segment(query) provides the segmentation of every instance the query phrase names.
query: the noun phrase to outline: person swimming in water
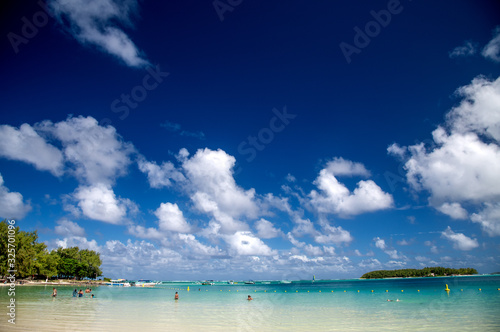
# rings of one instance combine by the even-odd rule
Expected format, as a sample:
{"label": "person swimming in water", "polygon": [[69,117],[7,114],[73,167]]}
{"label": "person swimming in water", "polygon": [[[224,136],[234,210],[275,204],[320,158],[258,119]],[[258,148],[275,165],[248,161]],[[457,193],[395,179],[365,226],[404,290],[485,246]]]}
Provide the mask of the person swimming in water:
{"label": "person swimming in water", "polygon": [[56,297],[57,296],[57,292],[56,288],[53,288],[53,290],[52,297]]}
{"label": "person swimming in water", "polygon": [[253,300],[253,299],[249,294],[247,299],[248,301]]}
{"label": "person swimming in water", "polygon": [[176,300],[180,299],[179,298],[178,292],[176,292],[174,298]]}
{"label": "person swimming in water", "polygon": [[77,289],[74,289],[73,294],[72,293],[73,297],[77,297],[78,292]]}

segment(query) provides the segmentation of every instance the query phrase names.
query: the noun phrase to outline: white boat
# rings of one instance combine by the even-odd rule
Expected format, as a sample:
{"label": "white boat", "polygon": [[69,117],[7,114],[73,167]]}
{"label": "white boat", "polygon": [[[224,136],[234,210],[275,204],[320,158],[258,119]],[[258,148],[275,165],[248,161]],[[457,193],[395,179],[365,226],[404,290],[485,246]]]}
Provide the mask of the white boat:
{"label": "white boat", "polygon": [[288,280],[281,280],[280,283],[285,284],[289,284],[292,282]]}
{"label": "white boat", "polygon": [[214,280],[207,280],[201,283],[203,285],[214,285],[216,284],[212,281]]}
{"label": "white boat", "polygon": [[127,279],[117,279],[113,280],[109,280],[111,281],[108,283],[106,283],[106,285],[111,286],[117,286],[126,287],[130,287],[131,285],[130,283],[125,280]]}
{"label": "white boat", "polygon": [[160,283],[161,282],[157,282],[149,280],[139,280],[134,283],[134,286],[139,287],[151,287],[156,285]]}

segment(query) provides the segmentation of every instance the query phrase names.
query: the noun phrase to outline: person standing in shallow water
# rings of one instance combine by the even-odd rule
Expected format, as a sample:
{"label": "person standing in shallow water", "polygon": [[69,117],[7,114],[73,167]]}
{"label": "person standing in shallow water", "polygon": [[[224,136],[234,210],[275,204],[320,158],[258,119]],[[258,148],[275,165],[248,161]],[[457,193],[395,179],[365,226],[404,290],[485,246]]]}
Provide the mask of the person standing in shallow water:
{"label": "person standing in shallow water", "polygon": [[53,288],[53,290],[52,297],[56,297],[57,296],[57,292],[56,288]]}
{"label": "person standing in shallow water", "polygon": [[78,292],[77,289],[74,289],[73,293],[73,297],[77,297]]}
{"label": "person standing in shallow water", "polygon": [[176,300],[180,299],[179,298],[178,292],[176,292],[174,298]]}

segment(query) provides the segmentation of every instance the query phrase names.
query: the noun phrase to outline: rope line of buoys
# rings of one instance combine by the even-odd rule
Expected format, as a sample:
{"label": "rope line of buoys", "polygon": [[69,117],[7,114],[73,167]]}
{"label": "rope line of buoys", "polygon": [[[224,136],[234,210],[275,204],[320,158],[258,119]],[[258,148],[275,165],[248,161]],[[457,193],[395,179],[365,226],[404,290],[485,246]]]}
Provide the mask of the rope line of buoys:
{"label": "rope line of buoys", "polygon": [[[185,289],[181,288],[174,288],[170,287],[166,289],[180,291],[190,291],[190,287],[189,286]],[[449,284],[445,284],[445,288],[444,290],[449,293],[451,290],[448,285]],[[276,290],[269,291],[275,293],[281,293]],[[482,292],[482,288],[477,288],[478,292]],[[307,291],[307,293],[313,292],[314,293],[316,291],[308,290]],[[370,290],[371,293],[376,293],[374,289]],[[289,292],[287,290],[283,290],[284,294]],[[219,288],[219,292],[222,292],[226,290],[220,289]],[[415,291],[419,293],[422,291],[419,289]],[[500,287],[499,287],[495,289],[500,292]],[[334,290],[330,290],[331,294],[332,293],[336,292]],[[357,293],[361,293],[361,289],[360,291],[358,288]],[[389,291],[387,288],[385,291],[387,294]],[[462,293],[465,289],[459,289]],[[318,290],[318,293],[322,293],[322,290]],[[346,289],[342,292],[347,293],[348,289],[347,291]],[[402,292],[406,291],[403,289],[401,289],[401,293]],[[267,290],[263,290],[264,293],[267,293]],[[299,290],[295,290],[296,293],[299,293]],[[231,292],[231,288],[226,291]],[[255,294],[259,290],[254,290]],[[323,289],[323,291],[329,292],[327,290]],[[207,292],[210,290],[206,289],[205,291]],[[235,292],[239,292],[238,288]],[[304,292],[307,290],[302,290]],[[436,289],[433,290],[436,291]]]}

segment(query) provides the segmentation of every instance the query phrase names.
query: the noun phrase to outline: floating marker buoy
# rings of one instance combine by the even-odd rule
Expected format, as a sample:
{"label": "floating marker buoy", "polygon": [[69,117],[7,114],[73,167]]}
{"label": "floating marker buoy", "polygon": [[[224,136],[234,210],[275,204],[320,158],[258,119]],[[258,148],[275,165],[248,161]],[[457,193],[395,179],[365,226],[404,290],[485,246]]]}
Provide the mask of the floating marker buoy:
{"label": "floating marker buoy", "polygon": [[285,290],[284,292],[286,293],[288,291]]}
{"label": "floating marker buoy", "polygon": [[374,291],[375,290],[371,290],[372,294]]}
{"label": "floating marker buoy", "polygon": [[388,290],[385,291],[388,292]]}
{"label": "floating marker buoy", "polygon": [[479,291],[481,291],[481,288],[479,288]]}
{"label": "floating marker buoy", "polygon": [[404,292],[404,290],[401,290],[401,292]]}
{"label": "floating marker buoy", "polygon": [[298,290],[295,291],[298,292]]}
{"label": "floating marker buoy", "polygon": [[333,293],[335,291],[332,290],[331,292]]}
{"label": "floating marker buoy", "polygon": [[420,292],[420,290],[418,290],[416,291]]}
{"label": "floating marker buoy", "polygon": [[346,292],[346,290],[343,291]]}
{"label": "floating marker buoy", "polygon": [[187,288],[187,291],[190,291],[189,285]]}
{"label": "floating marker buoy", "polygon": [[446,284],[446,286],[445,291],[449,292],[451,290],[448,288],[448,284]]}
{"label": "floating marker buoy", "polygon": [[361,291],[357,290],[358,293]]}
{"label": "floating marker buoy", "polygon": [[321,292],[321,290],[318,291]]}
{"label": "floating marker buoy", "polygon": [[273,291],[276,292],[276,291],[277,290]]}
{"label": "floating marker buoy", "polygon": [[307,292],[309,293],[311,291],[308,290]]}

